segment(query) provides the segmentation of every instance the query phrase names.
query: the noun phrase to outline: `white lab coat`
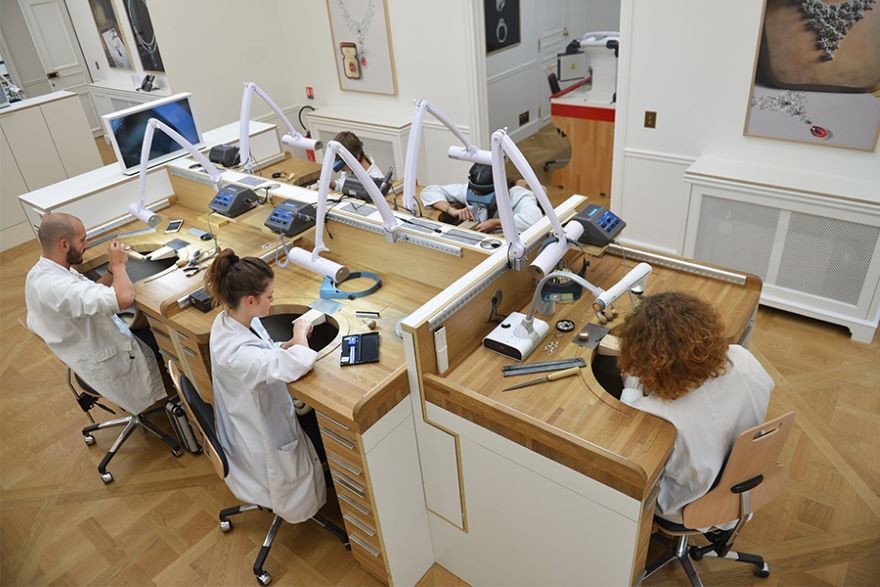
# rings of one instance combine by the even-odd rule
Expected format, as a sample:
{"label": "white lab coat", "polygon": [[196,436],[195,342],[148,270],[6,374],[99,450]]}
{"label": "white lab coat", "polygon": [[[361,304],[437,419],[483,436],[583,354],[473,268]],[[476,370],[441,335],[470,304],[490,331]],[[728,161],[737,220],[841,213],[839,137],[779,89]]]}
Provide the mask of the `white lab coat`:
{"label": "white lab coat", "polygon": [[311,518],[326,501],[326,488],[322,467],[313,445],[299,426],[287,384],[309,372],[318,353],[306,347],[295,345],[286,350],[274,345],[258,319],[253,320],[251,327],[259,336],[223,312],[214,320],[210,340],[213,388],[218,439],[224,450],[230,467],[226,482],[235,496],[246,502],[268,507],[289,522],[297,523]]}
{"label": "white lab coat", "polygon": [[57,356],[95,390],[130,413],[137,414],[166,396],[160,372],[152,350],[133,335],[129,329],[115,314],[120,311],[113,288],[92,281],[72,268],[68,269],[42,256],[26,276],[25,291],[28,327],[42,338]]}
{"label": "white lab coat", "polygon": [[[368,155],[367,157],[370,162],[370,167],[366,170],[368,175],[373,178],[384,179],[385,174],[373,161]],[[340,171],[335,184],[335,191],[340,192],[345,181],[348,176],[347,172],[343,171]],[[353,177],[357,178],[357,176],[352,173]]]}
{"label": "white lab coat", "polygon": [[[509,191],[517,231],[522,232],[540,220],[543,215],[542,211],[533,192],[519,186],[513,186]],[[444,200],[451,203],[457,202],[463,205],[468,205],[466,200],[468,184],[450,184],[441,186],[437,185],[427,186],[420,192],[420,197],[424,205],[429,207],[438,202]],[[477,217],[476,222],[483,222],[489,219],[488,217]],[[479,215],[479,211],[484,209],[477,208],[475,212]],[[499,217],[497,211],[493,218]]]}
{"label": "white lab coat", "polygon": [[717,476],[737,436],[745,430],[764,422],[770,395],[775,383],[754,356],[740,345],[730,345],[728,352],[729,365],[726,372],[676,400],[666,401],[652,395],[644,396],[636,377],[628,377],[621,397],[622,401],[640,410],[653,414],[670,422],[675,426],[677,433],[673,451],[662,474],[657,504],[657,516],[681,524],[683,507],[707,493]]}

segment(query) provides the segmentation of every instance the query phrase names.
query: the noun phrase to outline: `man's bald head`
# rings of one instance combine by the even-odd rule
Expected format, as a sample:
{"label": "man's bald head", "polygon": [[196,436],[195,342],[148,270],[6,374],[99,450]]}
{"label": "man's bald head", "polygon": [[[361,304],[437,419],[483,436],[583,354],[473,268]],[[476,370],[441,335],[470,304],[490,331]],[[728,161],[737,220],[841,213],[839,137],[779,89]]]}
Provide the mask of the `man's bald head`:
{"label": "man's bald head", "polygon": [[48,253],[54,250],[61,239],[72,241],[84,231],[84,225],[78,218],[72,215],[64,213],[50,213],[44,217],[38,230],[38,236],[43,252]]}

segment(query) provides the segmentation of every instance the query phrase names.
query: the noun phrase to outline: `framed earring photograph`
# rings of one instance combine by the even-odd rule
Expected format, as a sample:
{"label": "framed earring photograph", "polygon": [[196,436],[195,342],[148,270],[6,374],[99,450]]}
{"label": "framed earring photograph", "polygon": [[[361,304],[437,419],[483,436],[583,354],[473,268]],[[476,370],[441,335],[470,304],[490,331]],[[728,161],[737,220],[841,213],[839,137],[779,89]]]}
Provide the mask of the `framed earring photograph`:
{"label": "framed earring photograph", "polygon": [[744,130],[745,135],[870,151],[875,150],[880,132],[880,6],[871,0],[765,0],[761,37],[757,53],[752,89]]}
{"label": "framed earring photograph", "polygon": [[341,90],[393,95],[397,94],[396,76],[386,0],[326,0],[339,84]]}

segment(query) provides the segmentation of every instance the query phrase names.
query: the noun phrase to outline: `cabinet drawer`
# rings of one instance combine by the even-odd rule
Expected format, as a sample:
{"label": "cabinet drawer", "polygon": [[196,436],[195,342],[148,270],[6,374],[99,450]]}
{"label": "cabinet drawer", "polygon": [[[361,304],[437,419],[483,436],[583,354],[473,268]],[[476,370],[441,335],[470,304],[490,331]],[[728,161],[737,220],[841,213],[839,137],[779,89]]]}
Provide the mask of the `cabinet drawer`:
{"label": "cabinet drawer", "polygon": [[348,476],[366,486],[367,482],[364,470],[361,462],[360,455],[344,448],[338,448],[335,442],[325,442],[328,463],[331,468]]}
{"label": "cabinet drawer", "polygon": [[316,414],[321,428],[330,431],[343,438],[356,447],[357,445],[357,434],[352,424],[349,423],[338,417],[327,415],[316,410]]}
{"label": "cabinet drawer", "polygon": [[153,317],[147,314],[147,321],[150,328],[154,333],[160,332],[166,336],[170,338],[169,330],[165,324]]}
{"label": "cabinet drawer", "polygon": [[378,538],[378,531],[376,530],[374,521],[370,516],[365,517],[351,508],[347,506],[341,509],[346,526],[357,530],[358,533],[375,542],[376,546],[379,547]]}
{"label": "cabinet drawer", "polygon": [[372,536],[367,532],[361,530],[360,527],[350,521],[351,518],[345,521],[345,525],[350,539],[355,538],[359,541],[362,547],[372,554],[375,553],[377,557],[382,554],[382,549],[379,540],[378,534],[374,531]]}
{"label": "cabinet drawer", "polygon": [[372,575],[381,581],[387,584],[388,580],[383,557],[381,552],[356,535],[350,535],[350,542],[353,555],[365,569]]}
{"label": "cabinet drawer", "polygon": [[178,353],[174,347],[172,339],[166,332],[154,327],[150,326],[158,346],[160,350],[176,358]]}
{"label": "cabinet drawer", "polygon": [[368,500],[358,497],[352,492],[347,490],[340,485],[334,484],[340,507],[343,511],[355,511],[363,516],[368,517],[372,517],[372,509]]}
{"label": "cabinet drawer", "polygon": [[369,503],[369,496],[366,486],[356,480],[341,472],[331,469],[331,476],[336,487],[340,486],[347,490],[350,493],[356,496],[361,500]]}

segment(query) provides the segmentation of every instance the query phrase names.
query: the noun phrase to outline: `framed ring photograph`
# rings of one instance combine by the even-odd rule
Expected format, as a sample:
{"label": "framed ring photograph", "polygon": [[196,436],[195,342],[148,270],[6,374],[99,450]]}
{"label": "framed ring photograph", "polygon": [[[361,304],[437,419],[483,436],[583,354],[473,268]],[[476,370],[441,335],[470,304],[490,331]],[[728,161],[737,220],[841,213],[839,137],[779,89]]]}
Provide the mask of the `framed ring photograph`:
{"label": "framed ring photograph", "polygon": [[339,86],[341,90],[393,95],[397,94],[396,76],[386,0],[326,0]]}

